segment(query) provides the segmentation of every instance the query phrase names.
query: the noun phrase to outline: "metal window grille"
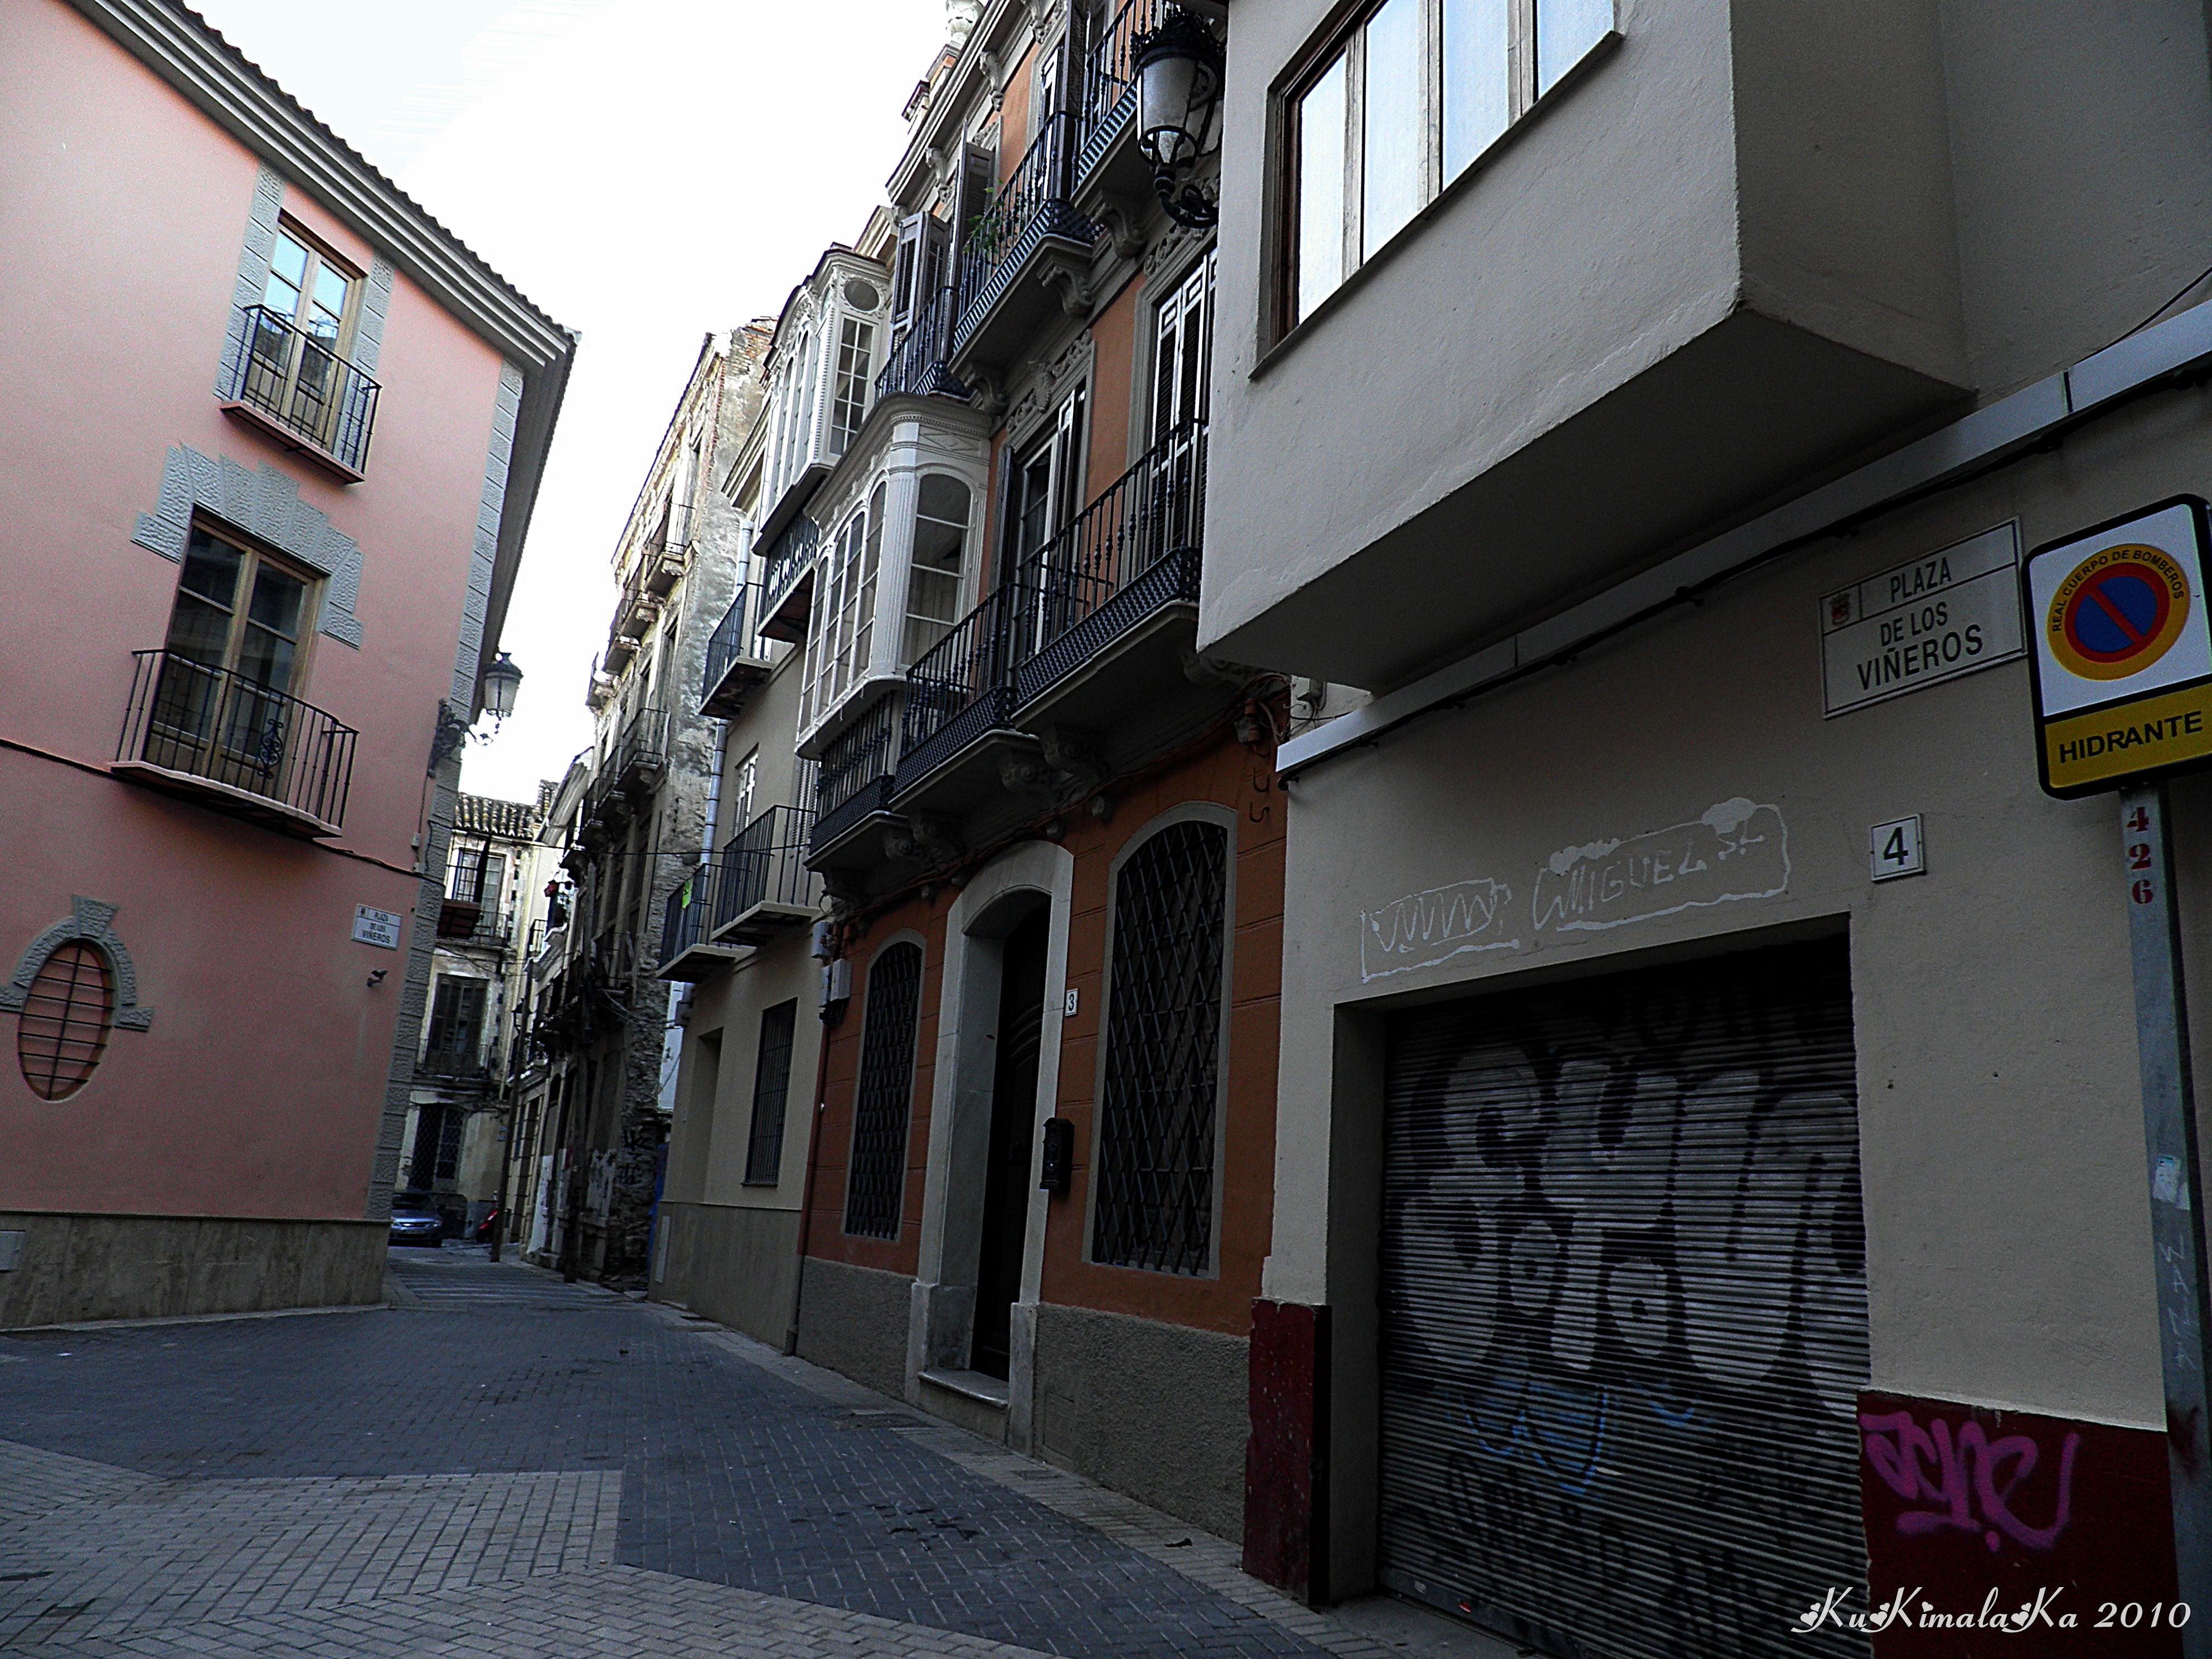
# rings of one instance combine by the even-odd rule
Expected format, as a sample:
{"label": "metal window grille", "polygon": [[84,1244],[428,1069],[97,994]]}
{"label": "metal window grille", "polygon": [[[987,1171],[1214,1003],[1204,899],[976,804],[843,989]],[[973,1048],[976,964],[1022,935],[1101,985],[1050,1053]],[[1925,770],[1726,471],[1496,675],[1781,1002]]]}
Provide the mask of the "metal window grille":
{"label": "metal window grille", "polygon": [[98,1066],[110,1034],[113,1005],[112,986],[106,957],[97,946],[81,939],[64,942],[49,955],[29,986],[19,1017],[18,1064],[32,1091],[41,1100],[58,1102],[82,1088]]}
{"label": "metal window grille", "polygon": [[887,1239],[897,1235],[903,1191],[922,957],[919,945],[903,942],[889,947],[873,963],[867,980],[860,1079],[856,1095],[844,1230],[848,1234]]}
{"label": "metal window grille", "polygon": [[1217,824],[1183,822],[1160,831],[1126,861],[1116,879],[1105,1073],[1102,1099],[1092,1255],[1100,1262],[1181,1273],[1202,1273],[1210,1265],[1226,887],[1227,831]]}
{"label": "metal window grille", "polygon": [[440,1127],[435,1167],[435,1178],[440,1181],[450,1181],[456,1178],[466,1114],[449,1107],[445,1110]]}
{"label": "metal window grille", "polygon": [[789,1076],[794,1043],[797,1002],[792,1000],[764,1010],[762,1018],[745,1181],[747,1184],[773,1185],[778,1181],[781,1159]]}

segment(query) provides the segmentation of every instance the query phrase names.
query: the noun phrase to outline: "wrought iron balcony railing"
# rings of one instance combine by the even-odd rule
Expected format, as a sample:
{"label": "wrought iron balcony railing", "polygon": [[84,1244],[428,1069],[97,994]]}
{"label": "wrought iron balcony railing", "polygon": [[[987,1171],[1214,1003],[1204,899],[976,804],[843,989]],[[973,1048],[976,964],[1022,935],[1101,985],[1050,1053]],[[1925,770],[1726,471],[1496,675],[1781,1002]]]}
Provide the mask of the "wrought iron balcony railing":
{"label": "wrought iron balcony railing", "polygon": [[811,849],[826,847],[872,812],[883,810],[897,761],[900,731],[897,697],[885,695],[824,747],[818,763],[815,815],[809,838]]}
{"label": "wrought iron balcony railing", "polygon": [[189,785],[195,781],[214,787],[197,793],[231,810],[293,831],[333,835],[343,823],[358,733],[324,711],[247,678],[164,649],[136,652],[132,689],[116,758],[118,768],[147,769],[149,781]]}
{"label": "wrought iron balcony railing", "polygon": [[991,193],[988,205],[968,228],[960,251],[958,337],[971,335],[1019,273],[1025,260],[1047,237],[1060,237],[1087,247],[1096,240],[1096,229],[1068,198],[1068,172],[1076,138],[1076,111],[1063,109],[1048,117],[1016,169]]}
{"label": "wrought iron balcony railing", "polygon": [[720,871],[714,911],[714,938],[751,944],[805,918],[822,906],[822,878],[803,864],[815,815],[811,810],[779,805],[767,809],[726,842],[720,857]]}
{"label": "wrought iron balcony railing", "polygon": [[664,971],[688,951],[705,945],[708,940],[720,870],[715,860],[703,860],[684,881],[669,893],[665,903],[662,934],[657,967]]}
{"label": "wrought iron balcony railing", "polygon": [[955,314],[958,292],[953,284],[945,284],[923,307],[892,350],[877,380],[878,398],[902,393],[966,398],[969,390],[952,375],[945,362],[946,335]]}
{"label": "wrought iron balcony railing", "polygon": [[1079,180],[1089,176],[1124,126],[1133,120],[1136,100],[1135,41],[1139,34],[1159,25],[1174,0],[1124,0],[1088,44],[1080,72],[1078,111],[1080,120],[1076,177]]}
{"label": "wrought iron balcony railing", "polygon": [[658,777],[665,767],[668,752],[669,721],[665,710],[646,707],[632,715],[623,729],[612,752],[610,771],[615,789],[644,787]]}
{"label": "wrought iron balcony railing", "polygon": [[702,713],[720,718],[732,717],[741,708],[745,690],[765,677],[766,665],[756,637],[748,625],[750,586],[740,585],[729,608],[708,639],[705,653],[701,702]]}
{"label": "wrought iron balcony railing", "polygon": [[297,327],[291,319],[267,307],[257,305],[241,307],[243,325],[226,369],[225,393],[228,398],[337,460],[356,477],[364,470],[380,391],[378,383],[337,354],[330,343]]}
{"label": "wrought iron balcony railing", "polygon": [[1011,656],[1017,702],[1025,702],[1092,657],[1146,617],[1176,599],[1196,600],[1204,518],[1207,428],[1204,420],[1192,420],[1170,431],[1018,571],[1012,583],[1019,595],[1012,620]]}
{"label": "wrought iron balcony railing", "polygon": [[908,670],[896,789],[926,775],[985,732],[1004,724],[1011,709],[1010,624],[1018,613],[1021,590],[1004,585],[991,592]]}
{"label": "wrought iron balcony railing", "polygon": [[799,580],[811,569],[818,548],[820,534],[818,525],[803,514],[793,520],[764,555],[759,582],[760,617],[763,633],[771,619],[775,617]]}

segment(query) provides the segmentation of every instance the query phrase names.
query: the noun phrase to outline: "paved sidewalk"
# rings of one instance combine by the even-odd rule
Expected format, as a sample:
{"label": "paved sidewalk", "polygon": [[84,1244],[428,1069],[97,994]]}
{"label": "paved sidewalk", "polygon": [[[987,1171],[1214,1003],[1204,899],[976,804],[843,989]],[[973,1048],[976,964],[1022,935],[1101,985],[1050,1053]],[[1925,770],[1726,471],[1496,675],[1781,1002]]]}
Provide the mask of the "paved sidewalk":
{"label": "paved sidewalk", "polygon": [[106,1656],[529,1656],[819,1655],[1090,1659],[1270,1659],[1333,1653],[1356,1659],[1448,1650],[1313,1613],[1241,1575],[1231,1547],[1078,1478],[1013,1455],[734,1334],[468,1250],[393,1253],[399,1308],[292,1318],[223,1320],[1,1338],[0,1388],[0,1650]]}

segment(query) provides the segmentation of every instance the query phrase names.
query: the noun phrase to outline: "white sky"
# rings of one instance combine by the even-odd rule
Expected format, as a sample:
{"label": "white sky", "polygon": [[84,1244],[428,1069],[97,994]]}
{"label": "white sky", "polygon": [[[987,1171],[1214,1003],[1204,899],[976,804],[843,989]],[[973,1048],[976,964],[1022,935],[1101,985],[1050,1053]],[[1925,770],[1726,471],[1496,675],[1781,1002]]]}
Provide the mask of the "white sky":
{"label": "white sky", "polygon": [[492,744],[470,746],[464,784],[477,793],[526,800],[589,741],[586,677],[611,619],[613,546],[705,333],[775,312],[829,242],[857,237],[904,143],[900,109],[945,34],[940,0],[194,0],[209,21],[557,320],[583,335],[501,641],[526,674],[515,714]]}

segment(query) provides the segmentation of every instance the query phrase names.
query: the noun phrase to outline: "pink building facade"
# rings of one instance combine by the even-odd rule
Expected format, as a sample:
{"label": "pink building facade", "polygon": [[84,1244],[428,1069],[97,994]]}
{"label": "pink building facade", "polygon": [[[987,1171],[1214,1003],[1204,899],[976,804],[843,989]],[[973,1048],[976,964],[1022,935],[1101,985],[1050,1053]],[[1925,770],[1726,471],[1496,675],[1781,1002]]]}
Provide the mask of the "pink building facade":
{"label": "pink building facade", "polygon": [[458,733],[478,712],[574,341],[190,13],[166,0],[21,0],[0,15],[0,1326],[373,1301],[377,1297],[458,782]]}

